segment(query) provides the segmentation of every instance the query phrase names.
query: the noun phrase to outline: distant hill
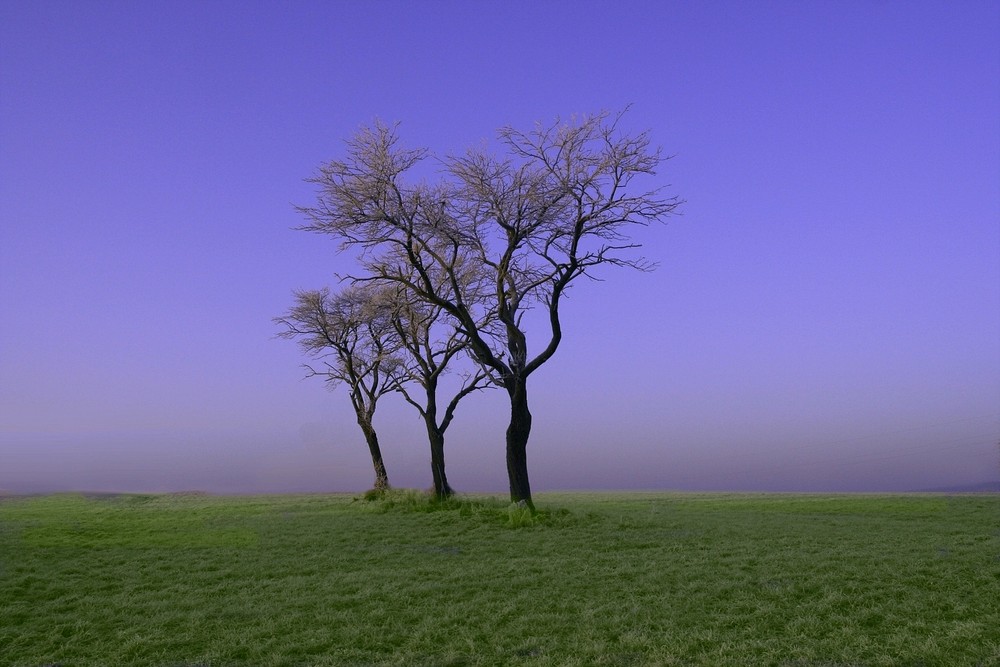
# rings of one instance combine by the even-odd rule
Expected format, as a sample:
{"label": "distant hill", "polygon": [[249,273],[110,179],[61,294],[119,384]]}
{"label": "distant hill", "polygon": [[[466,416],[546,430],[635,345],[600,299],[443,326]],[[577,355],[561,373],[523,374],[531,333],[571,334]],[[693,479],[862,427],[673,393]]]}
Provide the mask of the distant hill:
{"label": "distant hill", "polygon": [[974,484],[928,489],[924,489],[923,492],[948,493],[1000,493],[1000,480],[995,480]]}

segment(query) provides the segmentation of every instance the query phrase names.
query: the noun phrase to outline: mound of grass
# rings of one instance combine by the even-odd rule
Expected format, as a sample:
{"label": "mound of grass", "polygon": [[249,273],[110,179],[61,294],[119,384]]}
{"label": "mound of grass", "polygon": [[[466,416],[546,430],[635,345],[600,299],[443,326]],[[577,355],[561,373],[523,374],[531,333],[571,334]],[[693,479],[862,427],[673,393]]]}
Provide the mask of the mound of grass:
{"label": "mound of grass", "polygon": [[400,490],[369,499],[347,495],[220,497],[197,495],[101,496],[60,495],[0,501],[0,665],[306,666],[324,665],[996,665],[1000,654],[1000,496],[817,496],[704,494],[540,494],[537,515],[492,497],[462,496],[438,502],[423,492]]}
{"label": "mound of grass", "polygon": [[489,523],[501,524],[509,528],[525,528],[546,525],[564,525],[572,520],[572,514],[567,508],[551,509],[544,508],[532,510],[523,503],[507,503],[494,497],[455,495],[444,499],[436,497],[431,492],[412,489],[397,489],[377,490],[373,489],[354,499],[355,503],[361,501],[367,504],[366,510],[382,513],[393,511],[412,512],[456,512],[461,516],[478,518]]}

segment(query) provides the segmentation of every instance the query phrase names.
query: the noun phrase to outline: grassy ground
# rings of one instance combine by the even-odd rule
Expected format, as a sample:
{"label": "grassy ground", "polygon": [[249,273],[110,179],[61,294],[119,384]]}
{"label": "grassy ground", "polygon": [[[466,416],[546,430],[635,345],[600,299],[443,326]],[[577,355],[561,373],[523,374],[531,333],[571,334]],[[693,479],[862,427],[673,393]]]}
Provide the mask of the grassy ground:
{"label": "grassy ground", "polygon": [[481,498],[436,510],[411,494],[398,494],[391,501],[363,502],[344,496],[219,497],[199,496],[54,496],[0,500],[0,665],[206,665],[785,665],[791,667],[850,665],[1000,665],[1000,496],[839,496],[692,494],[540,494],[540,519]]}

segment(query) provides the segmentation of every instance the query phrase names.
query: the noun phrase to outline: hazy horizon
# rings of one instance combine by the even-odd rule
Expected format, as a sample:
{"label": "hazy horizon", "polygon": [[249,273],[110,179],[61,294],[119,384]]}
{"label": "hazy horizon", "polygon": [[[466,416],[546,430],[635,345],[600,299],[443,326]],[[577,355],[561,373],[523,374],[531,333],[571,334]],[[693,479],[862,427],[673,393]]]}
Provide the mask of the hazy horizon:
{"label": "hazy horizon", "polygon": [[[444,155],[495,140],[495,129],[632,106],[622,122],[629,132],[648,131],[670,160],[644,184],[685,200],[680,217],[637,234],[645,257],[660,264],[652,273],[603,270],[603,281],[575,284],[563,312],[565,337],[558,353],[528,382],[534,424],[527,455],[533,490],[590,489],[909,491],[1000,480],[1000,4],[994,2],[832,3],[572,3],[412,3],[28,3],[0,2],[0,491],[361,491],[372,484],[371,462],[345,393],[303,377],[301,353],[271,321],[290,306],[294,289],[329,287],[354,264],[331,240],[292,229],[303,222],[293,206],[314,203],[309,177],[325,162],[343,156],[344,140],[373,120],[398,121],[402,142]],[[505,399],[495,391],[474,396],[459,408],[446,443],[449,480],[458,491],[505,493]],[[375,416],[393,486],[427,488],[431,483],[427,440],[413,408],[388,395]]]}
{"label": "hazy horizon", "polygon": [[[94,434],[35,434],[30,437],[5,435],[2,444],[18,452],[6,462],[23,473],[16,478],[5,473],[0,493],[41,493],[65,491],[255,493],[312,492],[359,492],[371,487],[373,474],[365,445],[345,415],[341,425],[331,420],[302,425],[295,435],[278,433],[256,435],[215,433],[179,434],[168,431]],[[934,470],[925,470],[927,453],[968,451],[992,424],[969,420],[965,423],[941,424],[802,448],[751,448],[735,457],[726,446],[715,446],[712,453],[729,452],[724,460],[672,448],[639,466],[633,456],[617,457],[613,449],[588,453],[592,460],[579,462],[567,471],[565,462],[577,455],[571,448],[542,439],[560,431],[558,424],[545,423],[532,443],[529,457],[534,491],[600,490],[905,492],[974,485],[1000,480],[995,461],[956,457]],[[506,494],[507,481],[504,467],[502,410],[497,412],[492,447],[469,446],[476,435],[471,424],[455,430],[448,442],[448,473],[457,492]],[[379,430],[393,486],[412,488],[429,488],[429,456],[422,446],[419,422],[409,420],[403,405],[395,408]],[[967,435],[940,441],[944,433],[953,433],[958,425]],[[914,432],[926,443],[930,433],[932,445],[912,445]],[[893,446],[872,449],[872,444],[887,441]],[[600,468],[599,478],[590,471]]]}

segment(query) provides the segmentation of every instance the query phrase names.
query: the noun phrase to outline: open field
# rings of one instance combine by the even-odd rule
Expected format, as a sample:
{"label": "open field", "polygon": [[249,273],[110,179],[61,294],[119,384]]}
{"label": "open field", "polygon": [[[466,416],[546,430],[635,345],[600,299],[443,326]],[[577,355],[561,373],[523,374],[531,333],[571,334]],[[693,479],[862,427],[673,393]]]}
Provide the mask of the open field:
{"label": "open field", "polygon": [[392,502],[370,502],[339,495],[220,497],[196,495],[49,496],[0,499],[0,665],[206,665],[785,665],[794,667],[848,665],[1000,665],[1000,495],[762,495],[638,493],[538,494],[539,519],[489,499],[466,499],[441,509],[404,492]]}

